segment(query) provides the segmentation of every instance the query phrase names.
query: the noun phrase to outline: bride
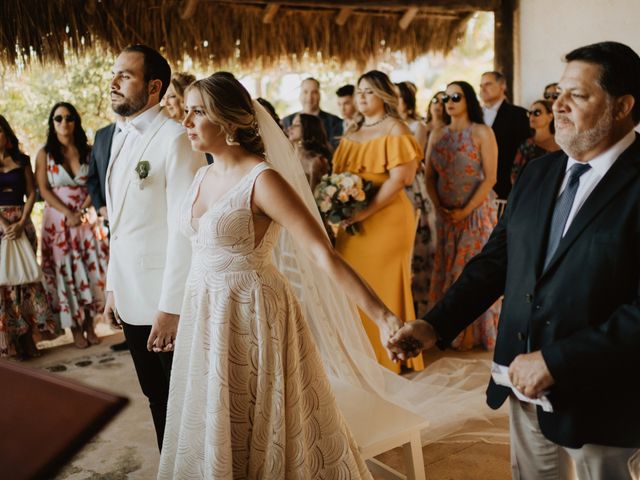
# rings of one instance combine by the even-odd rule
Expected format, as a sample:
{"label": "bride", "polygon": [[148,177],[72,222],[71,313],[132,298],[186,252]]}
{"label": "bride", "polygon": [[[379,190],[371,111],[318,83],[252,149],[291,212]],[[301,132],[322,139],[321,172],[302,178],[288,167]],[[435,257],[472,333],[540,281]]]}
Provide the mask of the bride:
{"label": "bride", "polygon": [[[305,177],[289,142],[272,119],[235,78],[223,72],[193,83],[185,93],[186,117],[183,122],[194,149],[214,155],[215,163],[200,170],[183,202],[180,230],[191,239],[193,253],[175,346],[166,426],[158,478],[288,478],[371,478],[337,406],[324,368],[337,375],[358,376],[346,352],[334,352],[339,363],[323,367],[314,336],[328,337],[318,347],[329,348],[338,335],[358,328],[356,313],[338,292],[344,290],[379,325],[383,344],[402,324],[332,248],[315,208]],[[305,319],[311,313],[313,322],[336,322],[326,333],[327,325],[308,325]],[[294,270],[299,273],[288,280],[280,271]],[[174,344],[155,345],[156,350],[170,350]]]}

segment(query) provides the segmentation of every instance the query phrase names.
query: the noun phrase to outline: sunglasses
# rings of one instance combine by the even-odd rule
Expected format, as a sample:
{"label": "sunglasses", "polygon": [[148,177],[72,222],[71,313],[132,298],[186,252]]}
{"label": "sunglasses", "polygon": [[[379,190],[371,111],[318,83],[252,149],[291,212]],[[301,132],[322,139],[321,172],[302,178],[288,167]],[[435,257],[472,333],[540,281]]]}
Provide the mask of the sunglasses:
{"label": "sunglasses", "polygon": [[445,104],[449,102],[449,100],[450,100],[455,103],[459,103],[463,98],[463,97],[460,93],[455,93],[451,95],[444,95],[442,98],[442,102]]}
{"label": "sunglasses", "polygon": [[435,97],[433,99],[432,97],[431,103],[433,104],[437,104],[441,103],[441,98]]}
{"label": "sunglasses", "polygon": [[554,92],[554,93],[545,92],[543,96],[544,96],[544,99],[548,100],[550,99],[557,100],[559,96],[559,93]]}
{"label": "sunglasses", "polygon": [[539,109],[533,109],[535,110],[527,111],[527,115],[528,117],[535,116],[533,117],[538,117],[542,115],[543,111]]}
{"label": "sunglasses", "polygon": [[61,123],[63,119],[65,120],[69,123],[71,123],[75,121],[75,117],[72,115],[57,115],[53,117],[53,120],[57,123]]}

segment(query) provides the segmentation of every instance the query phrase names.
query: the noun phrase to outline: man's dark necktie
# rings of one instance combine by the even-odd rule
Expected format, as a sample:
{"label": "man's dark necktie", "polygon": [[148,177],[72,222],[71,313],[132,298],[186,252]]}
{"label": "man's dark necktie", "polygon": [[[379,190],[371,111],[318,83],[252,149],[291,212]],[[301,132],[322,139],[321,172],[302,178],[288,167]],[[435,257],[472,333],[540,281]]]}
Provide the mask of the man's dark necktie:
{"label": "man's dark necktie", "polygon": [[565,188],[557,200],[553,214],[548,242],[547,250],[544,267],[545,270],[553,257],[562,238],[566,223],[572,208],[576,193],[578,189],[580,181],[580,176],[591,168],[590,164],[576,163],[569,170],[569,180]]}

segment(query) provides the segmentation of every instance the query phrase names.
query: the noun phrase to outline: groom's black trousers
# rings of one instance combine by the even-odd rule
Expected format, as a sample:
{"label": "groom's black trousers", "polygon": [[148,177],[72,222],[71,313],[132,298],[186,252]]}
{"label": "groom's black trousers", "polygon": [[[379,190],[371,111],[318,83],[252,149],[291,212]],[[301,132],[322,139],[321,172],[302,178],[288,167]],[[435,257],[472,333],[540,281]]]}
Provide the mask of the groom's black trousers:
{"label": "groom's black trousers", "polygon": [[147,341],[151,331],[151,326],[143,326],[133,325],[122,322],[123,329],[134,364],[142,391],[149,401],[149,405],[152,415],[159,449],[161,450],[165,426],[170,376],[173,352],[161,353],[148,352],[147,347]]}

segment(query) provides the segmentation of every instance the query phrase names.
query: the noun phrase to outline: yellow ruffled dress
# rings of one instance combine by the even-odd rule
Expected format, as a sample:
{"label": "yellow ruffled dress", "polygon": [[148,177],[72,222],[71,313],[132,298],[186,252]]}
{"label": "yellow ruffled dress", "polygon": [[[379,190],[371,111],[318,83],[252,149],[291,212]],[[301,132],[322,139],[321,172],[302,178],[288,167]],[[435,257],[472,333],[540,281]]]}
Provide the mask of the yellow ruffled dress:
{"label": "yellow ruffled dress", "polygon": [[[416,229],[414,208],[402,188],[391,203],[360,223],[360,231],[355,235],[350,235],[341,229],[337,235],[336,249],[355,270],[367,281],[382,300],[404,323],[415,319],[411,285],[411,256]],[[351,172],[366,180],[372,181],[377,189],[389,178],[389,170],[405,163],[420,161],[423,157],[422,150],[413,135],[385,135],[362,143],[343,138],[333,156],[334,173]],[[380,364],[397,373],[401,371],[401,364],[392,362],[380,340],[379,330],[373,321],[360,311],[363,324]],[[422,357],[407,361],[406,366],[417,371],[424,368]]]}

